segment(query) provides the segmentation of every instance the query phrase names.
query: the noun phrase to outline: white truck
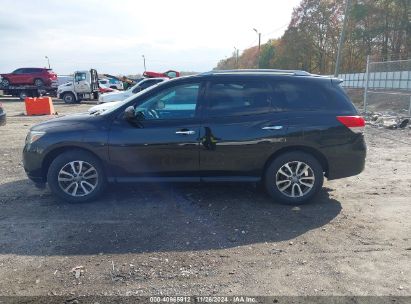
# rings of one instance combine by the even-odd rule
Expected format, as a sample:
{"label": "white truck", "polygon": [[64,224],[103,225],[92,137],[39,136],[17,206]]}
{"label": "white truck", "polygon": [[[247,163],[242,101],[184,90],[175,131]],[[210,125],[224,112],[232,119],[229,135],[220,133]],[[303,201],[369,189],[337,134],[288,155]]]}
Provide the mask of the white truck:
{"label": "white truck", "polygon": [[92,69],[88,71],[77,71],[74,73],[74,77],[73,81],[62,85],[58,86],[57,91],[57,96],[65,102],[69,104],[74,103],[78,103],[82,100],[98,100],[99,96],[99,90],[98,75],[96,69]]}

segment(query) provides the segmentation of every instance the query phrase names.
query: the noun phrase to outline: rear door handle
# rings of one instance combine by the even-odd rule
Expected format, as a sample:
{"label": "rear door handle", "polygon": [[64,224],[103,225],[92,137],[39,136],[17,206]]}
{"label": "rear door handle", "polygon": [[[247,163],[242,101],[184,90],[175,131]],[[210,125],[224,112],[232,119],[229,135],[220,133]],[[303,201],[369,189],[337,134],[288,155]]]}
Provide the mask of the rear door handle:
{"label": "rear door handle", "polygon": [[265,127],[261,128],[264,130],[279,130],[283,129],[283,126],[267,126]]}
{"label": "rear door handle", "polygon": [[195,131],[191,130],[179,130],[181,131],[176,131],[175,134],[186,135],[191,135],[195,134]]}

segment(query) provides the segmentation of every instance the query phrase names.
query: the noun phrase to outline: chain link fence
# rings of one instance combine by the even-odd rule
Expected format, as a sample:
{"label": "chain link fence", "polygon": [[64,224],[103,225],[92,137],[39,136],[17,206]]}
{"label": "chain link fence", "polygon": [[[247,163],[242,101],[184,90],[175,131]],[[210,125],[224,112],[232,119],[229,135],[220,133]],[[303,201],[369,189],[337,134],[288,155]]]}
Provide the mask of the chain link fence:
{"label": "chain link fence", "polygon": [[411,60],[386,61],[380,62],[371,62],[368,58],[367,63],[366,72],[364,76],[364,93],[362,110],[366,113],[371,112],[377,112],[387,114],[405,116],[411,116]]}
{"label": "chain link fence", "polygon": [[360,111],[367,114],[371,114],[376,113],[380,115],[387,115],[401,117],[407,117],[411,116],[411,60],[403,60],[374,62],[367,59],[366,69],[366,73],[358,73],[340,74],[338,77],[344,80],[343,86]]}

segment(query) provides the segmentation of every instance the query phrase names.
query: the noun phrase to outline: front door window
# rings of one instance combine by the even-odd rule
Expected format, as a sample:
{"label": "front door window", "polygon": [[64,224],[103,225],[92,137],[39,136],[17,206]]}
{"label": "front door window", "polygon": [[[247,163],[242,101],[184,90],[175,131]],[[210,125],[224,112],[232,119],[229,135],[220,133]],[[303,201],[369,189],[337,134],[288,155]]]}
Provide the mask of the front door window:
{"label": "front door window", "polygon": [[195,84],[184,84],[176,86],[175,87],[166,89],[142,102],[140,105],[135,108],[135,112],[136,116],[147,120],[181,119],[192,118],[195,116],[200,85],[197,83]]}

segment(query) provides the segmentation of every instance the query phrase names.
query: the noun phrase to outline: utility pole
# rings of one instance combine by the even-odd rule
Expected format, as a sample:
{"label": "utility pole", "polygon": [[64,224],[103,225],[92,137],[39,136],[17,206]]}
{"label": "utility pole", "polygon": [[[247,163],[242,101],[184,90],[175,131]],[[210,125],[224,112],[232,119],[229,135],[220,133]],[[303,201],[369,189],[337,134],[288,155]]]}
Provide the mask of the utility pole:
{"label": "utility pole", "polygon": [[146,64],[145,55],[142,55],[144,67],[144,72],[146,72]]}
{"label": "utility pole", "polygon": [[258,32],[259,31],[255,28],[252,29],[257,33],[258,37],[258,62],[257,67],[260,68],[260,59],[261,43],[261,34],[262,33]]}
{"label": "utility pole", "polygon": [[239,69],[239,51],[235,46],[234,48],[235,52],[236,64],[236,68]]}
{"label": "utility pole", "polygon": [[345,9],[343,25],[340,36],[338,48],[337,52],[337,56],[336,60],[334,77],[338,77],[341,58],[342,49],[344,44],[346,28],[347,26],[348,16],[350,9],[351,4],[351,0],[346,0],[346,5]]}
{"label": "utility pole", "polygon": [[49,57],[47,56],[44,57],[47,59],[48,65],[49,70],[50,68],[50,64]]}
{"label": "utility pole", "polygon": [[367,55],[366,71],[365,76],[365,80],[364,78],[365,83],[364,90],[363,105],[363,109],[364,113],[367,113],[367,99],[368,95],[369,77],[369,69],[370,59],[370,55]]}

